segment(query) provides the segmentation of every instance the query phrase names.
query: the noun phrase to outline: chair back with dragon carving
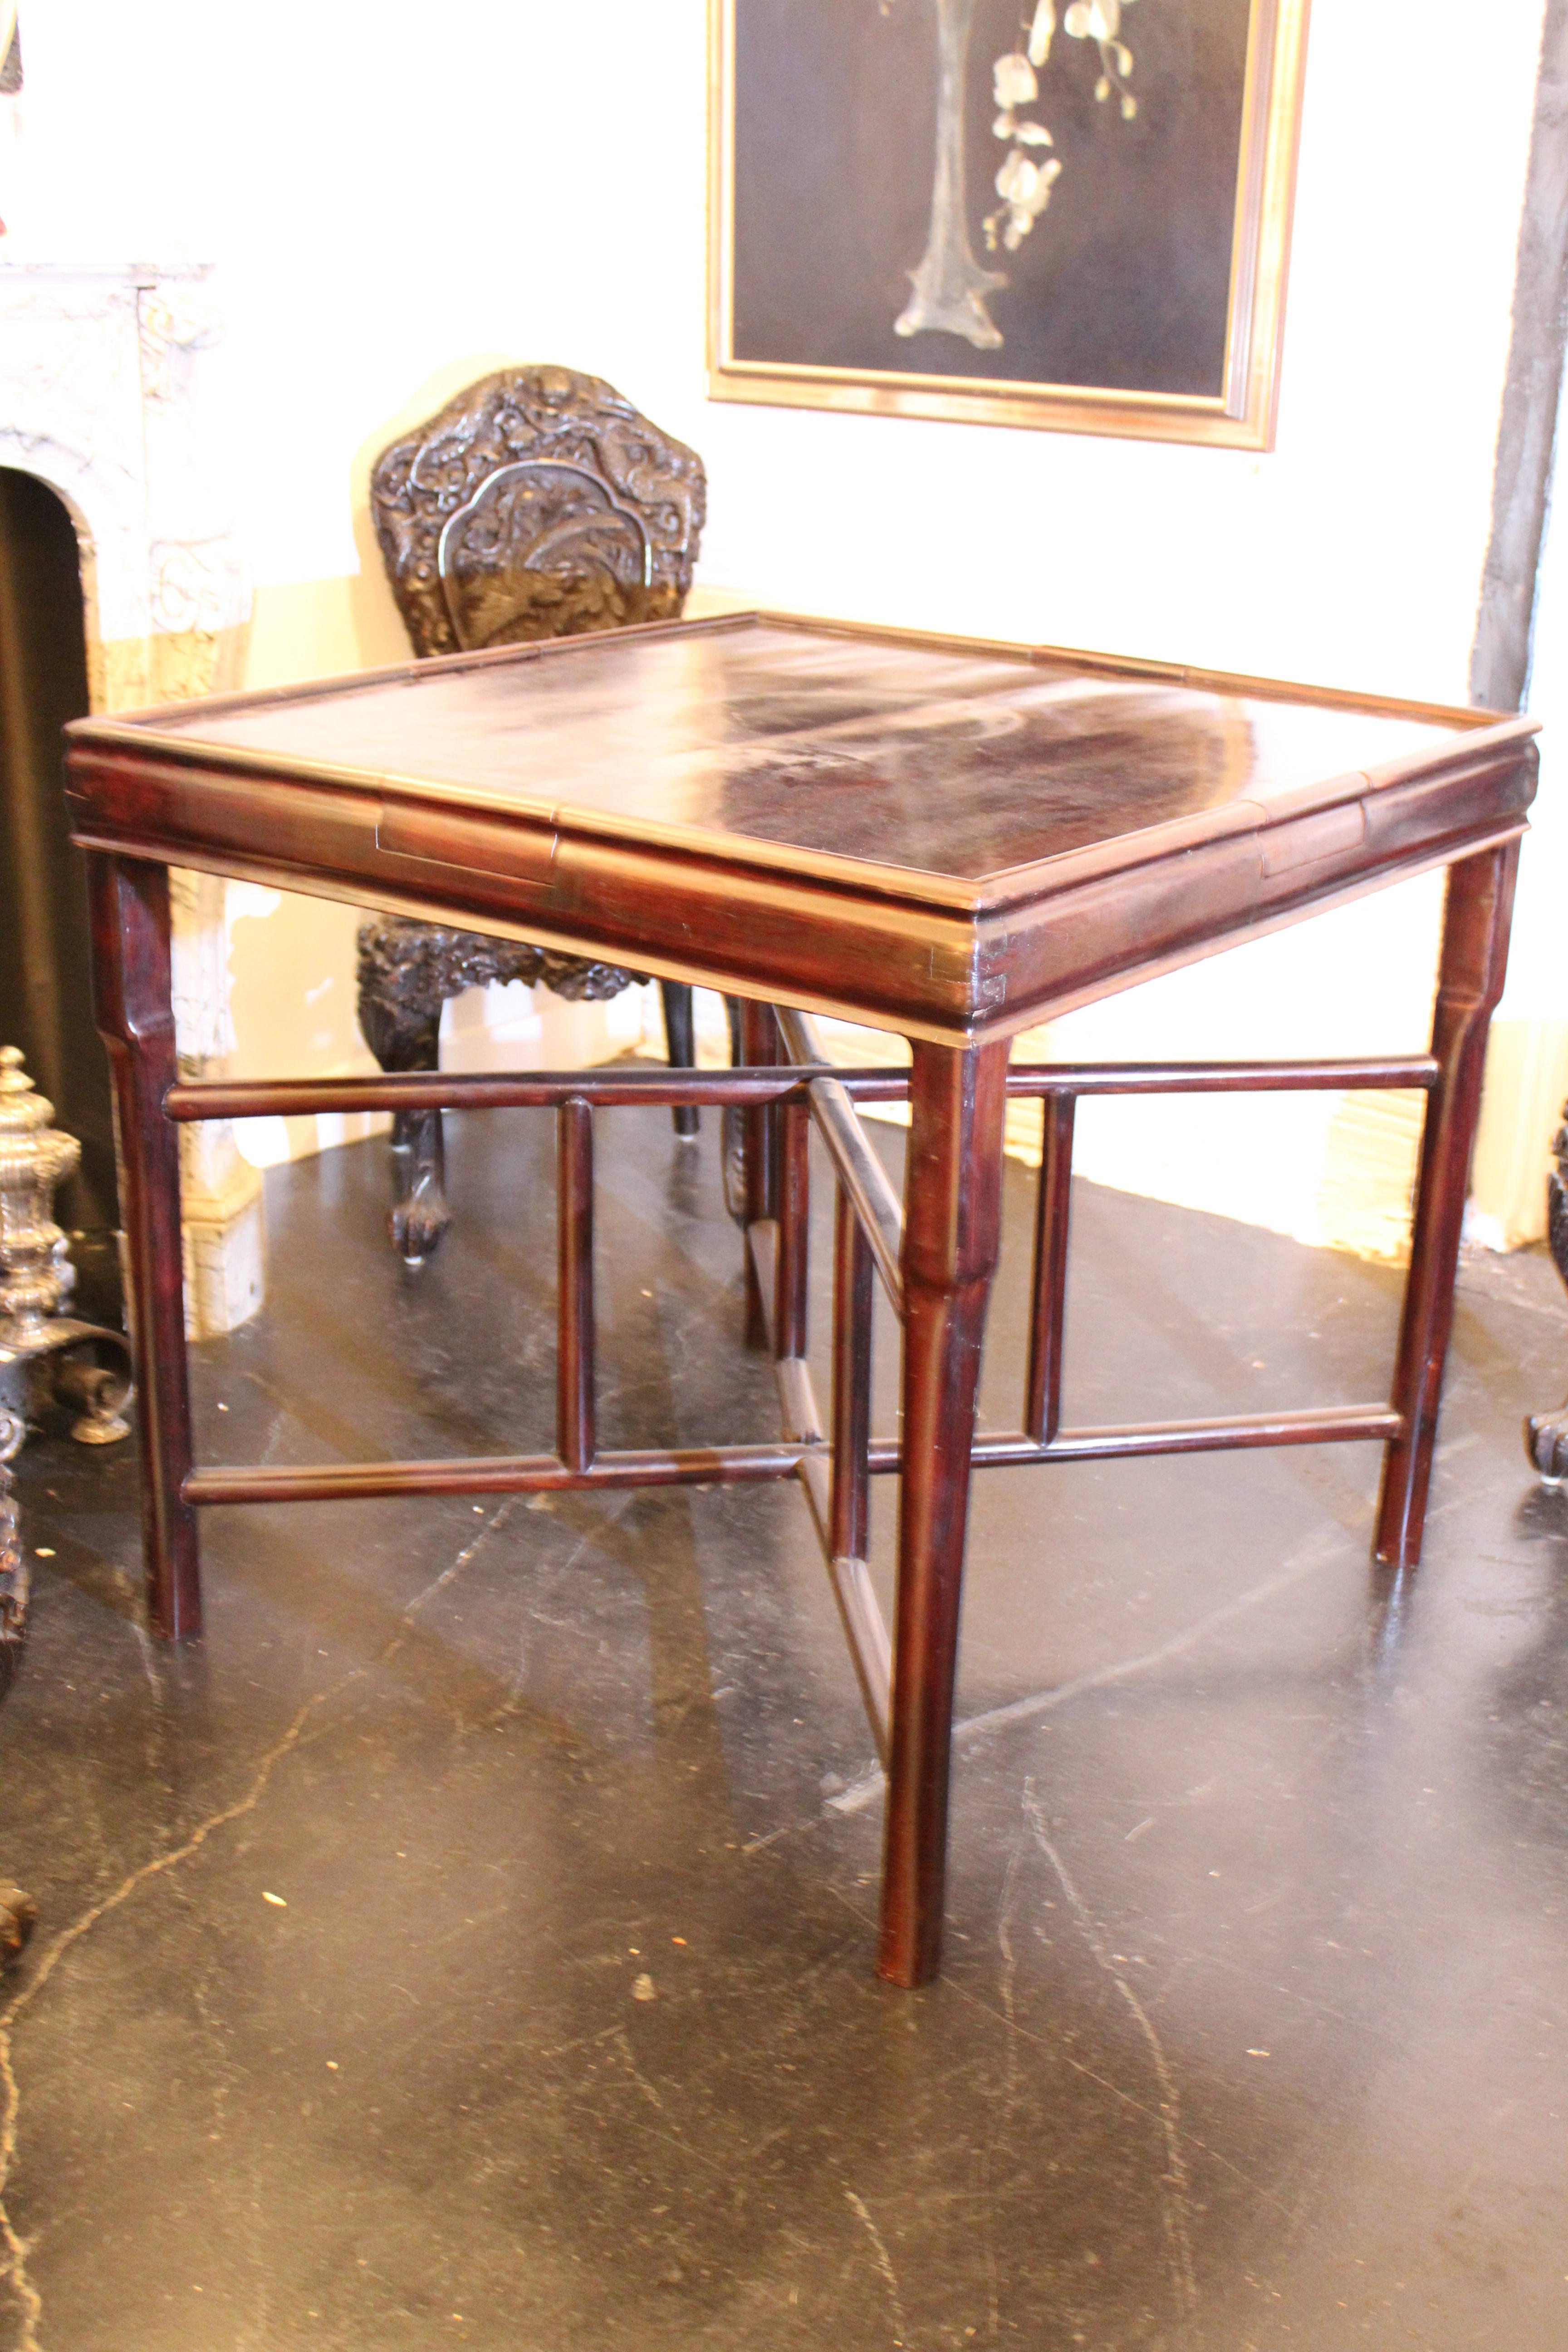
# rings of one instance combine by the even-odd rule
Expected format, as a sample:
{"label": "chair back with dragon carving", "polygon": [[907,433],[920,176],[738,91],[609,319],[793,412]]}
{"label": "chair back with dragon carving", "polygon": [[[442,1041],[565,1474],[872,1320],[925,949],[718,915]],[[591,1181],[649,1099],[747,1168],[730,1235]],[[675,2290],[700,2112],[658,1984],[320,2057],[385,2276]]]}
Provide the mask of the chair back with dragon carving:
{"label": "chair back with dragon carving", "polygon": [[705,514],[706,474],[696,453],[658,429],[605,382],[554,365],[504,369],[472,384],[422,426],[385,449],[373,470],[371,509],[394,593],[417,655],[453,653],[679,616],[688,593]]}
{"label": "chair back with dragon carving", "polygon": [[[705,514],[706,477],[699,456],[650,424],[606,382],[555,365],[508,368],[476,382],[422,425],[384,449],[372,471],[371,509],[391,586],[417,656],[438,656],[679,616],[689,589]],[[641,977],[629,970],[513,939],[492,939],[399,915],[370,919],[359,929],[358,1004],[361,1031],[384,1071],[438,1068],[442,1003],[471,985],[516,980],[578,1001],[611,998]],[[394,1127],[394,1198],[388,1223],[394,1244],[411,1264],[431,1255],[448,1222],[440,1111],[397,1112]],[[690,986],[668,980],[660,984],[671,1059],[689,1066],[695,1058]],[[699,1113],[682,1105],[671,1114],[679,1135],[696,1133]]]}

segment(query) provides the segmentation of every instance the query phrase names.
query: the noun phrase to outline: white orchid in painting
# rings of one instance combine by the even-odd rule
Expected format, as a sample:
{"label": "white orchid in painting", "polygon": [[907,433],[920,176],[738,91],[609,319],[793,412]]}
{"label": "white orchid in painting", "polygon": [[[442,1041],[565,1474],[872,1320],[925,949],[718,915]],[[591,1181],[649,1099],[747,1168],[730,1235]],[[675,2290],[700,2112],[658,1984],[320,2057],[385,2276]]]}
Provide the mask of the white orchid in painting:
{"label": "white orchid in painting", "polygon": [[995,103],[1005,111],[1030,103],[1038,96],[1038,85],[1031,61],[1026,54],[1010,53],[997,59],[994,70],[994,92]]}
{"label": "white orchid in painting", "polygon": [[[997,349],[1005,340],[989,313],[985,297],[1006,284],[1005,274],[984,267],[973,255],[964,209],[964,126],[969,47],[976,0],[934,0],[938,41],[937,137],[931,225],[925,255],[910,275],[913,294],[894,326],[900,337],[935,331],[959,335],[979,349]],[[987,250],[1016,251],[1046,209],[1062,169],[1047,124],[1024,110],[1036,107],[1040,98],[1039,73],[1048,61],[1058,26],[1057,0],[1035,0],[1034,11],[1017,19],[1024,40],[995,59],[993,69],[994,135],[1008,147],[994,183],[1001,204],[982,224]],[[1094,93],[1099,100],[1117,95],[1122,120],[1133,120],[1138,107],[1127,85],[1134,59],[1121,37],[1122,12],[1133,0],[1070,0],[1059,25],[1072,39],[1095,41],[1102,70]],[[889,15],[897,0],[878,0],[881,14]]]}
{"label": "white orchid in painting", "polygon": [[[1040,121],[1020,118],[1018,109],[1034,104],[1039,94],[1037,68],[1047,61],[1058,22],[1054,0],[1038,0],[1025,49],[998,58],[994,69],[994,98],[999,110],[993,126],[994,135],[1009,142],[1009,151],[994,182],[1003,205],[982,223],[987,250],[1016,250],[1047,205],[1063,166],[1055,156],[1037,163],[1023,151],[1054,145],[1050,131]],[[1069,37],[1095,39],[1103,68],[1094,92],[1100,101],[1117,92],[1122,120],[1134,119],[1137,102],[1125,85],[1135,61],[1120,37],[1122,0],[1073,0],[1061,22]]]}
{"label": "white orchid in painting", "polygon": [[1117,93],[1122,120],[1132,120],[1137,114],[1137,101],[1125,84],[1133,68],[1133,56],[1120,37],[1122,5],[1131,4],[1131,0],[1074,0],[1064,19],[1066,31],[1073,37],[1094,39],[1099,48],[1102,70],[1094,92],[1097,100],[1103,101]]}
{"label": "white orchid in painting", "polygon": [[1032,102],[1038,95],[1037,81],[1028,57],[1015,52],[997,60],[994,71],[994,100],[1000,110],[993,126],[995,136],[1031,144],[1051,145],[1051,133],[1041,124],[1018,120],[1016,109]]}
{"label": "white orchid in painting", "polygon": [[1053,184],[1064,167],[1055,156],[1036,164],[1016,147],[1010,151],[995,178],[995,187],[1004,201],[1001,210],[986,218],[984,226],[987,248],[994,250],[998,237],[1008,251],[1015,251],[1048,203]]}

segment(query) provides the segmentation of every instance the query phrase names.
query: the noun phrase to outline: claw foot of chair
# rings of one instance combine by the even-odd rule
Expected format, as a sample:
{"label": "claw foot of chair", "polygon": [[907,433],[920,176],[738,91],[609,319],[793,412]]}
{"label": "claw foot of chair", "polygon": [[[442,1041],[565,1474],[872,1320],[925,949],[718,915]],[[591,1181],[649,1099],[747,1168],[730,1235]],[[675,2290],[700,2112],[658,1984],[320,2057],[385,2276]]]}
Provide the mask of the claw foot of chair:
{"label": "claw foot of chair", "polygon": [[452,1218],[444,1201],[437,1202],[400,1202],[387,1212],[387,1229],[390,1242],[406,1265],[418,1265],[434,1255]]}
{"label": "claw foot of chair", "polygon": [[408,1115],[407,1126],[419,1131],[397,1139],[393,1148],[394,1200],[387,1213],[387,1228],[392,1244],[407,1265],[419,1265],[434,1255],[452,1218],[444,1190],[444,1155],[440,1114]]}

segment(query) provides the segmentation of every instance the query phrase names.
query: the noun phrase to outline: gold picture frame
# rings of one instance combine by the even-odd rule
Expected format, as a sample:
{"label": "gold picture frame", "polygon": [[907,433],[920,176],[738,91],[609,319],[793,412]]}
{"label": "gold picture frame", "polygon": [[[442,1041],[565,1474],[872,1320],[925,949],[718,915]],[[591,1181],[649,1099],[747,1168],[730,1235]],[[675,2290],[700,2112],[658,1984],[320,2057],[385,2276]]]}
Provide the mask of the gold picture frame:
{"label": "gold picture frame", "polygon": [[[885,24],[896,9],[938,16],[945,38],[954,16],[962,16],[967,43],[975,0],[807,0],[790,16],[784,0],[710,0],[710,83],[709,391],[712,399],[1260,449],[1273,445],[1310,0],[1231,0],[1231,16],[1224,19],[1222,0],[1212,0],[1211,16],[1232,27],[1232,79],[1224,180],[1210,195],[1206,252],[1192,256],[1194,269],[1209,271],[1208,382],[1172,388],[1154,380],[1162,371],[1158,358],[1141,361],[1135,331],[1116,355],[1124,382],[1019,381],[1016,354],[993,362],[959,347],[988,330],[998,347],[1006,342],[984,311],[1006,276],[979,268],[969,252],[982,326],[960,334],[907,323],[918,303],[910,300],[894,331],[941,361],[927,372],[846,354],[843,301],[831,335],[768,297],[765,238],[737,226],[737,12],[747,14],[747,72],[773,111],[763,115],[753,92],[750,120],[771,122],[779,117],[778,93],[796,105],[799,121],[812,125],[837,105],[849,130],[840,135],[838,152],[868,152],[863,96],[835,94],[831,74],[814,94],[808,76],[823,65],[822,44],[848,39],[860,43],[861,90],[878,91],[864,79],[867,33],[854,13],[862,6]],[[1121,112],[1129,124],[1143,105],[1140,131],[1159,119],[1159,90],[1138,86],[1136,103],[1116,74],[1118,54],[1131,66],[1131,52],[1113,41],[1099,45],[1109,68],[1094,89],[1095,99],[1121,96]],[[797,170],[780,133],[784,167],[776,173],[784,209],[802,199],[822,205],[832,164],[801,154]],[[737,255],[744,268],[751,312],[767,312],[765,328],[737,338]],[[977,131],[976,103],[990,106],[980,67],[970,58],[964,89],[972,150]],[[1069,9],[1066,28],[1078,34],[1117,24],[1118,8]],[[842,250],[864,251],[868,234],[858,221],[858,237],[819,236],[820,255],[827,270]],[[1041,157],[1053,143],[1048,129],[1004,131],[1005,114],[989,129],[1038,142],[1014,156]],[[1093,124],[1104,157],[1117,134],[1116,108],[1101,106]],[[809,26],[814,6],[819,29],[818,54],[785,36],[785,26]],[[907,196],[898,277],[920,284],[920,273],[910,268]],[[965,218],[960,234],[969,248],[975,172],[963,178]],[[867,348],[885,340],[886,297],[882,294],[877,320],[865,331]],[[1032,261],[1053,232],[1041,198],[1037,236],[1026,257]],[[1139,39],[1168,0],[1140,0]],[[1019,215],[1024,231],[1005,236],[1010,254],[1022,246],[1035,220]],[[765,213],[748,183],[746,218],[755,223]],[[1052,0],[1039,0],[1038,23],[1057,24]],[[932,197],[927,265],[937,242],[936,199]],[[802,251],[809,240],[797,236],[794,249],[775,237],[774,252]],[[1143,310],[1176,315],[1179,306],[1155,302]],[[1245,8],[1245,63],[1236,47]],[[1226,207],[1231,155],[1235,162],[1233,201]],[[998,213],[983,225],[994,244]],[[1209,163],[1218,146],[1210,142],[1199,161]],[[1163,215],[1154,224],[1157,234],[1173,234]],[[1045,165],[1052,179],[1061,167],[1054,159]],[[940,110],[937,182],[942,180]],[[1141,315],[1127,296],[1126,315]]]}

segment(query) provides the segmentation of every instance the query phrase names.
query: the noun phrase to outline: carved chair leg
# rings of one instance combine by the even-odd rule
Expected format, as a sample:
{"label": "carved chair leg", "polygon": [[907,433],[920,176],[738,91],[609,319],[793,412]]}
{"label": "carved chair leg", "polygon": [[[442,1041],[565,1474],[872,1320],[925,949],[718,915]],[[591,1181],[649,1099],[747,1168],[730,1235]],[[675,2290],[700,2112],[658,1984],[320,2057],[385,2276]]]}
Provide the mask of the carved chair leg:
{"label": "carved chair leg", "polygon": [[[445,1166],[443,1118],[439,1110],[395,1113],[392,1146],[393,1202],[386,1217],[390,1240],[407,1264],[418,1265],[434,1253],[451,1218],[444,1190]],[[437,1070],[439,1066],[440,1003],[406,1006],[373,994],[362,986],[358,1005],[361,1029],[379,1066],[387,1074]]]}
{"label": "carved chair leg", "polygon": [[[696,1064],[693,988],[689,984],[661,980],[659,983],[667,1043],[667,1057],[671,1068],[693,1069]],[[700,1129],[700,1110],[693,1105],[677,1105],[671,1111],[675,1133],[683,1139],[697,1136]]]}
{"label": "carved chair leg", "polygon": [[452,1216],[445,1194],[444,1121],[441,1111],[395,1114],[392,1148],[395,1198],[387,1217],[388,1235],[407,1265],[418,1265],[433,1255]]}
{"label": "carved chair leg", "polygon": [[[1526,1454],[1544,1482],[1554,1486],[1568,1476],[1568,1399],[1553,1412],[1528,1416],[1524,1424]],[[1553,1261],[1564,1285],[1568,1286],[1568,1103],[1564,1103],[1561,1124],[1551,1145],[1555,1164],[1548,1179],[1549,1243]]]}

